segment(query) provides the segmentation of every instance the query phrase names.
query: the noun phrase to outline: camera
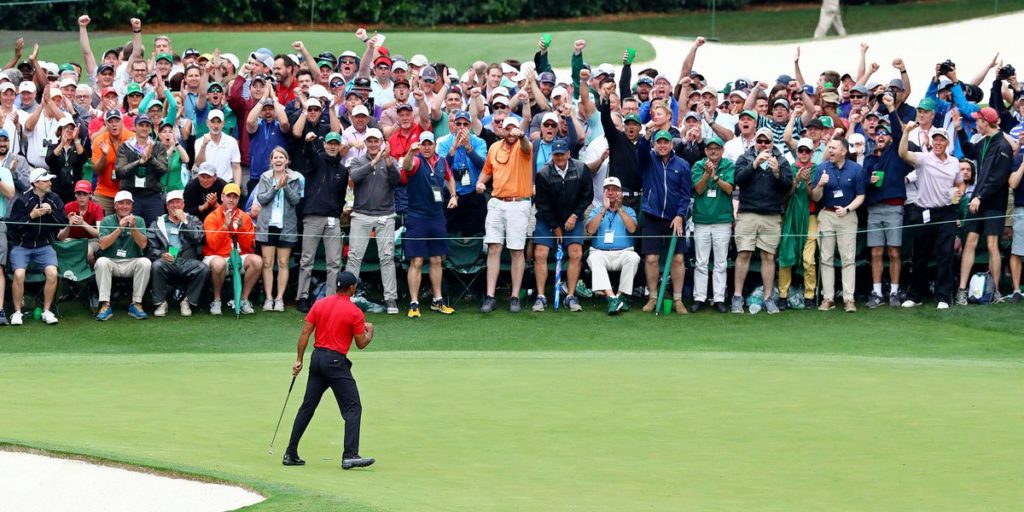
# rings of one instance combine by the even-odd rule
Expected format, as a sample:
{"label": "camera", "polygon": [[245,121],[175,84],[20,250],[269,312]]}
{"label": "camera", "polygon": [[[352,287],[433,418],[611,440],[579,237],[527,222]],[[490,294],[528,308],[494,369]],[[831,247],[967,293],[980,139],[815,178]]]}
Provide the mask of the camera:
{"label": "camera", "polygon": [[945,75],[952,71],[956,69],[956,64],[948,59],[947,60],[939,64],[939,74]]}
{"label": "camera", "polygon": [[998,70],[997,75],[997,79],[1002,80],[1006,80],[1010,77],[1016,74],[1015,68],[1011,65],[1007,64]]}

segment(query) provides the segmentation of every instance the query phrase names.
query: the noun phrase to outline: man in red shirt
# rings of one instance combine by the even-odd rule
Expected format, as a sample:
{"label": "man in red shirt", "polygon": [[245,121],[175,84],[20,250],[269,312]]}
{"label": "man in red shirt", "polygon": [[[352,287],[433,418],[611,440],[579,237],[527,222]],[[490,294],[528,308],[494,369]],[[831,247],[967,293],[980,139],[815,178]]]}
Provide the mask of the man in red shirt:
{"label": "man in red shirt", "polygon": [[307,315],[297,344],[297,358],[292,368],[293,376],[297,376],[302,370],[305,350],[310,336],[315,334],[314,350],[311,357],[310,370],[303,402],[296,415],[290,440],[282,461],[285,466],[298,466],[306,464],[298,455],[297,447],[325,391],[330,387],[338,403],[345,426],[344,448],[342,470],[370,466],[376,461],[372,458],[364,458],[358,454],[361,416],[361,405],[356,382],[350,370],[352,364],[347,355],[353,341],[362,350],[371,342],[374,332],[374,326],[366,321],[363,312],[350,301],[360,282],[351,272],[346,271],[338,274],[336,294],[316,302]]}
{"label": "man in red shirt", "polygon": [[65,204],[65,212],[68,218],[69,224],[58,232],[58,240],[75,239],[89,239],[87,258],[88,263],[91,267],[95,262],[95,254],[99,247],[98,239],[99,237],[98,224],[105,216],[103,209],[100,205],[92,200],[92,186],[90,182],[85,180],[79,180],[75,185],[74,189],[75,201]]}

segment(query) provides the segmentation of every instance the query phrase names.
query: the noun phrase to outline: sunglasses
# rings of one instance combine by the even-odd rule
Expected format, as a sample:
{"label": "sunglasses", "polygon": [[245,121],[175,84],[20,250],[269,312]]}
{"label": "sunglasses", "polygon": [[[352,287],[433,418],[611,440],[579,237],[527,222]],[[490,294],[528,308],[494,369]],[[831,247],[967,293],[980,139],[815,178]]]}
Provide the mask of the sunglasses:
{"label": "sunglasses", "polygon": [[850,97],[852,99],[860,99],[865,98],[865,95],[861,94],[851,94]]}
{"label": "sunglasses", "polygon": [[436,83],[436,80],[426,79],[422,79],[421,77],[421,81],[428,84],[432,84]]}
{"label": "sunglasses", "polygon": [[814,152],[810,149],[806,148],[800,148],[797,150],[798,154],[803,154],[805,153],[809,154]]}
{"label": "sunglasses", "polygon": [[57,81],[58,79],[58,77],[52,76],[48,76],[47,79],[48,81],[53,82]]}
{"label": "sunglasses", "polygon": [[307,109],[308,112],[318,112],[322,111],[322,108],[313,106],[309,107]]}
{"label": "sunglasses", "polygon": [[491,108],[491,110],[506,110],[508,107],[505,105],[492,105]]}
{"label": "sunglasses", "polygon": [[144,95],[140,93],[132,93],[127,95],[129,96],[127,97],[141,97]]}
{"label": "sunglasses", "polygon": [[470,126],[470,123],[464,122],[456,122],[455,125],[457,127],[466,127]]}
{"label": "sunglasses", "polygon": [[355,64],[356,62],[356,60],[351,58],[344,58],[346,59],[341,59],[339,62],[342,64]]}
{"label": "sunglasses", "polygon": [[543,127],[556,128],[558,127],[558,124],[553,122],[546,122],[542,124]]}
{"label": "sunglasses", "polygon": [[771,144],[771,140],[758,138],[755,142],[758,144]]}
{"label": "sunglasses", "polygon": [[389,66],[385,65],[376,66],[376,69],[381,70],[389,70],[390,68]]}

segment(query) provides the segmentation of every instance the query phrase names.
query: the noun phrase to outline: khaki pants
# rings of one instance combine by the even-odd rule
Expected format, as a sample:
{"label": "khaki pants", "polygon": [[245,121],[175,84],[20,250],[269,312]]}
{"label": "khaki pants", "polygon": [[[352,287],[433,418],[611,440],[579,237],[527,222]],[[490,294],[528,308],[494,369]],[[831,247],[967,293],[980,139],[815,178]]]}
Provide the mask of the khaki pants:
{"label": "khaki pants", "polygon": [[151,261],[144,257],[125,259],[113,259],[105,257],[101,257],[96,260],[94,269],[98,288],[99,302],[109,302],[112,279],[114,277],[131,277],[133,281],[132,296],[133,303],[142,303],[144,293],[149,282],[151,274]]}
{"label": "khaki pants", "polygon": [[[817,216],[809,216],[808,233],[803,247],[802,256],[802,264],[804,280],[804,299],[814,299],[817,287],[816,280],[817,276],[816,259],[818,224]],[[792,283],[792,267],[779,268],[779,279],[778,284],[781,298],[788,297],[788,293]]]}
{"label": "khaki pants", "polygon": [[340,222],[337,218],[309,215],[303,219],[303,231],[299,269],[297,300],[308,297],[315,257],[321,240],[325,247],[326,269],[326,297],[336,294],[336,283],[341,261],[341,233]]}
{"label": "khaki pants", "polygon": [[588,254],[587,261],[592,273],[592,290],[597,291],[613,290],[608,273],[616,270],[620,271],[618,292],[627,296],[631,295],[634,278],[638,270],[641,258],[632,248],[620,250],[602,250],[591,248]]}
{"label": "khaki pants", "polygon": [[835,212],[827,210],[818,214],[818,227],[821,234],[821,274],[823,299],[835,300],[835,289],[834,260],[837,247],[841,261],[841,270],[844,301],[854,301],[855,276],[856,234],[858,221],[856,212],[852,212],[841,218],[837,216]]}
{"label": "khaki pants", "polygon": [[[395,237],[394,239],[395,223],[394,216],[374,217],[353,212],[351,217],[349,257],[345,269],[358,277],[363,257],[371,238],[376,242],[378,251],[381,277],[383,283],[385,300],[397,300],[397,281],[394,260]],[[369,235],[374,230],[374,237]]]}

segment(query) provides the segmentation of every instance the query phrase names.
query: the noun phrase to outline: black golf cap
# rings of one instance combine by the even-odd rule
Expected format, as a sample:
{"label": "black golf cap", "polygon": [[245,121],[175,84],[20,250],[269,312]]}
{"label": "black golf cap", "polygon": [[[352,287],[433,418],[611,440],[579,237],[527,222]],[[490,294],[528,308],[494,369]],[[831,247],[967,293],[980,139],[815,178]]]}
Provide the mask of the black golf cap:
{"label": "black golf cap", "polygon": [[344,271],[339,274],[337,280],[337,289],[345,289],[353,285],[358,285],[362,282],[352,273],[348,271]]}

